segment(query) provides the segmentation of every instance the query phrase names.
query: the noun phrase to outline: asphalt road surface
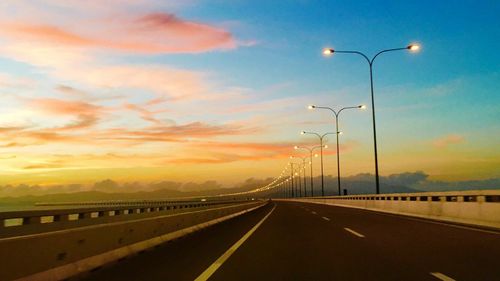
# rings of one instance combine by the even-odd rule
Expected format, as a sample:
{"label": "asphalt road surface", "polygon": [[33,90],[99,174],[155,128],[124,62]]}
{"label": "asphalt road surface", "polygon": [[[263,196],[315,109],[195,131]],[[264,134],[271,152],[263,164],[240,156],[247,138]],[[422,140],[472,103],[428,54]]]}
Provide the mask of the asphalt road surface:
{"label": "asphalt road surface", "polygon": [[243,280],[259,281],[264,280],[413,280],[500,281],[500,233],[492,231],[470,228],[394,215],[390,215],[356,209],[295,202],[271,202],[267,206],[184,237],[107,266],[78,278],[85,280],[119,281],[127,280],[148,281],[163,280],[226,280],[230,281]]}

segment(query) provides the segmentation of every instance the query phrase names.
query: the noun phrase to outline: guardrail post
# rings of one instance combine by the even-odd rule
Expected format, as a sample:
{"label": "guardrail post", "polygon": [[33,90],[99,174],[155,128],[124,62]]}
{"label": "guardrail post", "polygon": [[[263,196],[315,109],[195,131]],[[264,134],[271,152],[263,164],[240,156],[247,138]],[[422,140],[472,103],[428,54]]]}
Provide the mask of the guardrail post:
{"label": "guardrail post", "polygon": [[23,223],[22,223],[23,225],[34,224],[40,224],[41,222],[41,217],[39,216],[35,216],[37,217],[24,217],[23,219]]}

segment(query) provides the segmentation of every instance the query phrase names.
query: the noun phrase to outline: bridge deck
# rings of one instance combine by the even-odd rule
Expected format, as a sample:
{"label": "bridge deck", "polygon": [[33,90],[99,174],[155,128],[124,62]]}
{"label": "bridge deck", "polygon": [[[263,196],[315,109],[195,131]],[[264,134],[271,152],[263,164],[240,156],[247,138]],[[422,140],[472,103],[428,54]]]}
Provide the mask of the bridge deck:
{"label": "bridge deck", "polygon": [[201,231],[93,272],[81,278],[88,280],[194,280],[239,240],[271,211],[275,203],[276,209],[262,224],[213,274],[209,280],[456,280],[500,280],[500,269],[498,262],[500,251],[500,234],[493,231],[481,230],[355,209],[294,202],[275,202],[265,207]]}

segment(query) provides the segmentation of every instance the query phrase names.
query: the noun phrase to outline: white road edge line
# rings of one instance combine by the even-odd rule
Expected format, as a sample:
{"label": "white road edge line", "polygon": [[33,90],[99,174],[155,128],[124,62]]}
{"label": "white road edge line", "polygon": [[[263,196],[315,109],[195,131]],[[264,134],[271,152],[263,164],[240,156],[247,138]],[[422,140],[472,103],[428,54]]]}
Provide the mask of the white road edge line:
{"label": "white road edge line", "polygon": [[364,235],[357,232],[349,228],[344,228],[345,230],[356,236],[363,238],[365,237]]}
{"label": "white road edge line", "polygon": [[327,217],[322,217],[324,220],[329,221],[331,220]]}
{"label": "white road edge line", "polygon": [[439,272],[431,272],[430,274],[435,277],[443,281],[456,281],[456,280],[443,274]]}
{"label": "white road edge line", "polygon": [[263,218],[249,231],[239,240],[233,245],[221,256],[211,265],[200,275],[194,281],[204,281],[208,280],[229,257],[256,231],[261,224],[269,217],[276,207],[276,205],[274,205],[273,209]]}
{"label": "white road edge line", "polygon": [[312,211],[311,213],[315,215],[318,214],[316,212]]}

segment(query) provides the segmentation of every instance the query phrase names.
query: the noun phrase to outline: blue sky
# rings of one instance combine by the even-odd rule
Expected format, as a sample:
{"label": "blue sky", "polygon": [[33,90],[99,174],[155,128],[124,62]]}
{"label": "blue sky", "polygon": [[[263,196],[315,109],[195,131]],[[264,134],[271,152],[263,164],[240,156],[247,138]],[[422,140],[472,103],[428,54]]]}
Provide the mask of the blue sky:
{"label": "blue sky", "polygon": [[[305,110],[309,103],[337,108],[361,104],[370,105],[368,67],[362,57],[340,53],[327,58],[320,53],[325,46],[340,50],[358,50],[371,56],[380,50],[418,43],[423,47],[418,53],[394,52],[379,56],[374,66],[376,111],[382,174],[422,170],[435,179],[454,180],[500,177],[499,125],[500,47],[500,3],[496,1],[192,1],[114,0],[103,6],[97,2],[44,0],[36,3],[22,0],[1,4],[0,91],[5,98],[0,109],[4,112],[0,127],[5,133],[0,140],[0,170],[4,183],[28,181],[45,184],[71,181],[68,171],[81,171],[86,177],[74,179],[79,182],[96,181],[109,174],[119,180],[191,180],[194,172],[196,180],[217,179],[228,184],[249,177],[267,177],[280,173],[294,144],[314,145],[316,140],[298,135],[301,130],[333,131],[330,113]],[[371,114],[369,110],[343,112],[341,119],[341,150],[345,174],[373,173]],[[335,151],[329,151],[326,170],[335,170]]]}

